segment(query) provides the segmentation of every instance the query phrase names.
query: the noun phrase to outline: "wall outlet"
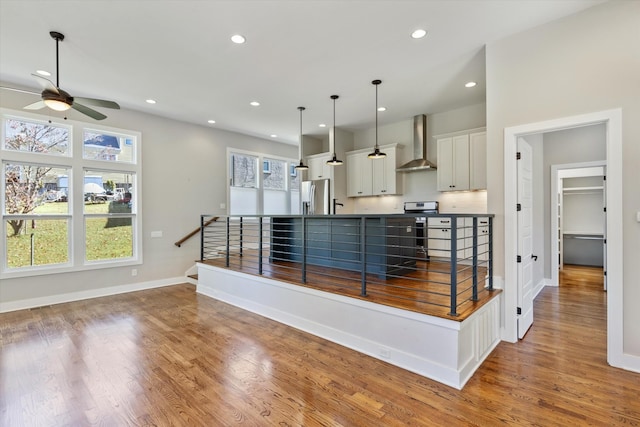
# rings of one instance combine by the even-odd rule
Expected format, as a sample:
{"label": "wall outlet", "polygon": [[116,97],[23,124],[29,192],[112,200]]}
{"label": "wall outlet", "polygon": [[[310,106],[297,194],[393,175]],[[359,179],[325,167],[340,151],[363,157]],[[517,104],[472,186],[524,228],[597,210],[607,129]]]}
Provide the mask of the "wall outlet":
{"label": "wall outlet", "polygon": [[131,271],[131,275],[133,276],[137,276],[137,269],[132,269]]}
{"label": "wall outlet", "polygon": [[226,209],[226,203],[220,203],[220,209]]}
{"label": "wall outlet", "polygon": [[382,358],[390,359],[391,357],[391,353],[390,349],[386,348],[380,348],[380,349],[379,353]]}

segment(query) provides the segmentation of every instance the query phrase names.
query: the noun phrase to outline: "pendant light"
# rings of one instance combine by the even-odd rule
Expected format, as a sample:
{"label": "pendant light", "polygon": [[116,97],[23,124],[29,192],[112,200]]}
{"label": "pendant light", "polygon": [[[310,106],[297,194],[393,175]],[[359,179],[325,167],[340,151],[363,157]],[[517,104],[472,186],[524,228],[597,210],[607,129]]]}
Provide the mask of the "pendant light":
{"label": "pendant light", "polygon": [[305,107],[301,106],[297,108],[300,112],[300,130],[299,139],[300,163],[294,167],[297,170],[309,170],[308,166],[304,164],[303,159],[303,149],[302,118],[302,114],[305,109]]}
{"label": "pendant light", "polygon": [[380,159],[386,157],[386,153],[380,151],[378,144],[378,85],[381,84],[381,80],[373,80],[371,84],[375,85],[376,91],[376,99],[375,122],[375,145],[373,153],[368,154],[368,158],[373,159]]}
{"label": "pendant light", "polygon": [[344,161],[337,159],[336,150],[336,138],[335,115],[335,100],[339,98],[339,96],[337,95],[331,95],[331,99],[333,100],[333,137],[334,141],[333,146],[333,155],[332,159],[327,161],[326,164],[333,166],[342,165]]}

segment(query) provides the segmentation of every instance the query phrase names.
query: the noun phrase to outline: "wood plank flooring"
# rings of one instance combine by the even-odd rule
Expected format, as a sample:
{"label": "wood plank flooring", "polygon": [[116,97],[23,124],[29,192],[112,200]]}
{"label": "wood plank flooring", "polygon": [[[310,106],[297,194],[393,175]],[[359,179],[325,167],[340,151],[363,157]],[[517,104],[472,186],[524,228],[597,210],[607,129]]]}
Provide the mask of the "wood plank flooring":
{"label": "wood plank flooring", "polygon": [[0,314],[0,426],[459,426],[584,426],[640,426],[640,375],[606,365],[606,297],[596,271],[580,268],[572,273],[565,269],[560,288],[545,288],[535,300],[535,322],[524,340],[514,344],[501,342],[461,392],[451,388],[313,336],[195,293],[193,285],[180,285],[29,310]]}
{"label": "wood plank flooring", "polygon": [[[457,321],[462,321],[500,293],[501,289],[489,291],[484,288],[483,279],[486,275],[487,267],[478,266],[478,301],[472,301],[472,266],[459,264],[457,270],[458,280],[456,316],[451,316],[450,293],[450,264],[442,261],[428,261],[421,259],[416,259],[416,266],[407,268],[403,274],[396,274],[382,278],[376,274],[366,274],[367,290],[366,296],[361,296],[361,272],[311,265],[307,265],[306,282],[302,282],[301,264],[292,262],[269,262],[268,249],[263,254],[262,274],[258,273],[259,267],[257,251],[245,250],[245,254],[242,258],[233,253],[229,261],[229,269],[249,274],[258,275],[277,280],[393,307]],[[225,268],[226,258],[215,258],[203,262],[209,265]]]}

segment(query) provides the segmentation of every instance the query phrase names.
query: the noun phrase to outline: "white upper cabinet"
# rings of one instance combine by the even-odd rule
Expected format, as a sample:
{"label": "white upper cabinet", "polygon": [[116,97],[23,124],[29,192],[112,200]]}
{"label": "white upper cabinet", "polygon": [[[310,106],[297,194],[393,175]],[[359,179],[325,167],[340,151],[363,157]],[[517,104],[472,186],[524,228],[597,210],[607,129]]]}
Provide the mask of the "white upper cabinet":
{"label": "white upper cabinet", "polygon": [[438,160],[437,163],[438,167],[437,172],[437,185],[439,191],[457,191],[469,189],[469,134],[452,137],[437,139]]}
{"label": "white upper cabinet", "polygon": [[379,159],[368,159],[372,165],[372,174],[373,180],[372,191],[372,195],[398,194],[397,188],[398,178],[398,174],[396,171],[397,164],[396,159],[396,151],[395,147],[391,149],[382,149],[386,153],[386,157]]}
{"label": "white upper cabinet", "polygon": [[372,150],[366,149],[348,152],[346,155],[347,163],[347,197],[357,197],[393,194],[401,194],[401,188],[399,176],[396,171],[397,163],[397,144],[389,145],[381,146],[380,150],[384,152],[387,156],[381,159],[369,159],[368,155]]}
{"label": "white upper cabinet", "polygon": [[458,191],[486,189],[486,132],[476,132],[459,133],[451,136],[444,136],[437,138],[438,161],[437,178],[437,187],[439,191]]}
{"label": "white upper cabinet", "polygon": [[486,132],[478,132],[469,134],[470,171],[470,190],[479,190],[486,189],[486,178],[487,174],[486,165]]}
{"label": "white upper cabinet", "polygon": [[372,195],[373,189],[372,170],[373,172],[373,161],[367,157],[367,153],[351,153],[346,155],[347,177],[347,197],[359,197],[368,195]]}
{"label": "white upper cabinet", "polygon": [[326,164],[326,162],[332,158],[332,153],[322,153],[320,154],[312,155],[307,157],[307,162],[309,169],[307,173],[307,179],[310,180],[325,179],[329,179],[333,178],[332,173],[333,171],[332,166]]}

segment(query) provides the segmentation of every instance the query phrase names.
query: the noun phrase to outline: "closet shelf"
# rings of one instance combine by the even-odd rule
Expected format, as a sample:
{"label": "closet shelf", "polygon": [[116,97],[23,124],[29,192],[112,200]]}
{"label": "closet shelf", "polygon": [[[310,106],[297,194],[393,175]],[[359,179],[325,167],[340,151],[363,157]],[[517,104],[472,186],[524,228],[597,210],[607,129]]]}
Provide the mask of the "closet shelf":
{"label": "closet shelf", "polygon": [[563,188],[564,195],[565,194],[592,194],[596,193],[601,192],[604,190],[604,186],[592,186],[588,187],[567,187]]}

